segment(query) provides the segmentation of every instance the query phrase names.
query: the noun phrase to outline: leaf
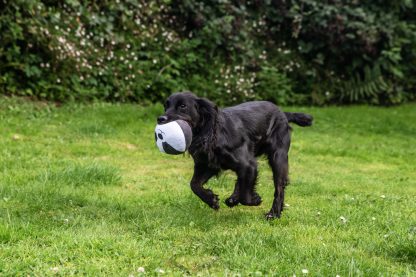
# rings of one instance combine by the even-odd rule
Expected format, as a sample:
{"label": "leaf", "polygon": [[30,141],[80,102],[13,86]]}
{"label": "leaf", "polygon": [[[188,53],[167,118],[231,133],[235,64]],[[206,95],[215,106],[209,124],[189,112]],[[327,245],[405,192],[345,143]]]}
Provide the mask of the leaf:
{"label": "leaf", "polygon": [[390,68],[390,71],[397,77],[401,79],[404,78],[404,73],[398,68],[393,66],[393,67]]}

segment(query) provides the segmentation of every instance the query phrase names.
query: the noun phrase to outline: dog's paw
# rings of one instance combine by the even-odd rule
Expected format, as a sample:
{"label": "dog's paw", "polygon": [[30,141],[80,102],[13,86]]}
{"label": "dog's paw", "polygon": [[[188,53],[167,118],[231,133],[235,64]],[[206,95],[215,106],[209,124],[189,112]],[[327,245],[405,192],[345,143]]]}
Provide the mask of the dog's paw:
{"label": "dog's paw", "polygon": [[231,208],[239,204],[239,200],[231,196],[225,200],[225,204],[229,207]]}
{"label": "dog's paw", "polygon": [[262,200],[259,194],[255,193],[252,195],[251,204],[253,206],[257,206],[261,204],[262,202]]}
{"label": "dog's paw", "polygon": [[220,204],[218,203],[220,203],[218,195],[214,194],[211,201],[210,207],[215,210],[218,210],[220,208]]}
{"label": "dog's paw", "polygon": [[281,214],[280,216],[280,213],[278,214],[272,211],[271,211],[265,214],[266,221],[267,220],[271,220],[280,218]]}
{"label": "dog's paw", "polygon": [[242,204],[248,206],[257,206],[261,204],[262,202],[262,200],[260,196],[255,192],[248,199],[244,201],[240,201],[241,203]]}

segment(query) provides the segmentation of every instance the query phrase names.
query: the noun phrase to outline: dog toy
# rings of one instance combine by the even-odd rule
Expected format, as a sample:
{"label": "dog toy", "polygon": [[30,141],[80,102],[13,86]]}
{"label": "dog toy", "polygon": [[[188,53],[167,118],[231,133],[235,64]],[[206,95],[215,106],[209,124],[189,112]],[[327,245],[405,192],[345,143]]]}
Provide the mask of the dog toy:
{"label": "dog toy", "polygon": [[156,125],[155,132],[155,136],[156,144],[161,152],[173,155],[184,153],[190,145],[192,140],[192,129],[186,121],[180,120],[176,120],[164,124],[160,124]]}

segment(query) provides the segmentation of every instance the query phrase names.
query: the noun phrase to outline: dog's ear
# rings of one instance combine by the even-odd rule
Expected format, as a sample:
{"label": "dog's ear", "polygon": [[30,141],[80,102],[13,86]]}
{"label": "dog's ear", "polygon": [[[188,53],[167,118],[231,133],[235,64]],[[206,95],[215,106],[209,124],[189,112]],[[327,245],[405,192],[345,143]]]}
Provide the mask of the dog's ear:
{"label": "dog's ear", "polygon": [[212,102],[203,98],[199,98],[195,101],[197,102],[198,112],[200,117],[199,121],[198,126],[195,130],[195,137],[200,139],[202,142],[201,146],[208,156],[208,160],[209,164],[216,165],[217,163],[216,158],[214,153],[214,149],[216,144],[216,137],[218,121],[218,107]]}
{"label": "dog's ear", "polygon": [[[218,112],[218,107],[212,102],[204,98],[199,98],[196,100],[198,112],[200,117],[199,124],[200,128],[204,129],[207,125],[212,125],[216,119]],[[208,126],[211,127],[213,126]]]}

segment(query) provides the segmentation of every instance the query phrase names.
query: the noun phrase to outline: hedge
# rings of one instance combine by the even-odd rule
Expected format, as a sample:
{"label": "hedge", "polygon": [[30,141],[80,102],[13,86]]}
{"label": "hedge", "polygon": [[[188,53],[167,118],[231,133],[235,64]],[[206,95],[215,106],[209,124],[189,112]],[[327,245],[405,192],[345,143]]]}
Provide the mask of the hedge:
{"label": "hedge", "polygon": [[3,0],[0,16],[0,93],[58,101],[88,101],[92,100],[152,102],[161,100],[174,91],[190,90],[224,104],[256,99],[266,99],[281,104],[315,104],[350,103],[395,104],[415,100],[416,94],[416,57],[416,3],[412,0],[385,1],[379,0],[326,0],[249,0],[184,1],[172,0],[149,1],[129,0],[86,1],[70,0],[59,1],[19,0]]}

